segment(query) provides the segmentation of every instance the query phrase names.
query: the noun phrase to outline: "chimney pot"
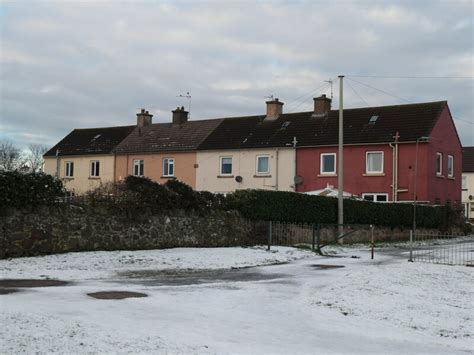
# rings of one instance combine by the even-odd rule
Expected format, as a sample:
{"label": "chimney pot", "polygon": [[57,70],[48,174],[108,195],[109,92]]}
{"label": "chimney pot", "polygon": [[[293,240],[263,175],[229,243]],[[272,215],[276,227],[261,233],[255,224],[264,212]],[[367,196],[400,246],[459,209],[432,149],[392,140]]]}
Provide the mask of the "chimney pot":
{"label": "chimney pot", "polygon": [[152,117],[154,116],[144,109],[141,109],[141,111],[135,115],[137,115],[137,125],[139,128],[152,124]]}
{"label": "chimney pot", "polygon": [[333,101],[329,98],[327,98],[325,94],[323,94],[319,97],[313,98],[314,102],[314,111],[313,116],[320,117],[327,116],[331,108],[331,101]]}
{"label": "chimney pot", "polygon": [[276,98],[274,100],[266,101],[266,115],[265,120],[270,121],[278,119],[279,116],[282,115],[283,111],[283,107],[284,103],[278,100],[280,99]]}
{"label": "chimney pot", "polygon": [[187,122],[188,118],[188,112],[186,111],[185,110],[183,106],[180,109],[179,105],[176,109],[172,111],[172,123],[175,124],[182,124]]}

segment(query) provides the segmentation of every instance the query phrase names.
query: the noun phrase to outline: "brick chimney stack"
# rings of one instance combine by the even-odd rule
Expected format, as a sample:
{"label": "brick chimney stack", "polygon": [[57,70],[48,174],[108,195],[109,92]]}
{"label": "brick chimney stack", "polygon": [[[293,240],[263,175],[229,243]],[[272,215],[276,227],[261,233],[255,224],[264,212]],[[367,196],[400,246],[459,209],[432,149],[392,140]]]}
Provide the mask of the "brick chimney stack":
{"label": "brick chimney stack", "polygon": [[188,120],[188,111],[185,111],[184,107],[182,106],[181,108],[179,107],[172,111],[173,114],[172,119],[173,124],[182,124],[187,122]]}
{"label": "brick chimney stack", "polygon": [[319,97],[313,98],[314,102],[314,112],[313,116],[320,117],[327,116],[331,108],[331,99],[327,98],[325,94],[324,94]]}
{"label": "brick chimney stack", "polygon": [[149,125],[152,123],[152,117],[154,116],[144,109],[141,109],[141,112],[137,113],[137,126],[141,128],[142,127]]}
{"label": "brick chimney stack", "polygon": [[280,102],[278,98],[274,98],[276,99],[270,101],[266,101],[266,115],[265,120],[276,120],[281,115],[283,111],[283,107],[284,103]]}

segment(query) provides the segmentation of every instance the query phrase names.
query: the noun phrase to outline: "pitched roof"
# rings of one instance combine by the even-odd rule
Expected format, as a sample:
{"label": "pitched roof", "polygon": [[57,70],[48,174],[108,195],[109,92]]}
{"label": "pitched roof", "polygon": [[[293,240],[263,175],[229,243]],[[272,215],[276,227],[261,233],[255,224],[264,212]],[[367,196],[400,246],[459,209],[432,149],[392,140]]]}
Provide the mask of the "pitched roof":
{"label": "pitched roof", "polygon": [[463,147],[462,164],[462,172],[474,172],[474,146],[472,147]]}
{"label": "pitched roof", "polygon": [[198,146],[209,134],[213,130],[220,124],[222,120],[216,119],[209,120],[189,121],[182,124],[165,123],[153,124],[140,128],[134,128],[136,129],[113,150],[117,153],[138,153],[168,151],[180,151],[195,150]]}
{"label": "pitched roof", "polygon": [[107,154],[111,153],[113,148],[123,140],[127,135],[131,133],[136,126],[120,126],[116,127],[97,128],[83,129],[75,129],[47,152],[43,156],[55,156],[57,150],[59,155],[63,156],[76,155],[103,154]]}
{"label": "pitched roof", "polygon": [[[313,111],[305,112],[284,114],[274,121],[264,121],[265,116],[254,116],[227,118],[223,119],[221,124],[207,137],[198,148],[203,150],[224,149],[237,149],[291,146],[293,137],[297,139],[299,147],[310,146],[337,145],[338,139],[338,110],[331,110],[328,115],[318,117],[313,115]],[[344,110],[344,144],[373,143],[384,143],[393,141],[393,136],[399,132],[401,142],[408,141],[413,141],[422,136],[428,136],[439,118],[441,112],[447,104],[446,100],[437,102],[349,109]]]}

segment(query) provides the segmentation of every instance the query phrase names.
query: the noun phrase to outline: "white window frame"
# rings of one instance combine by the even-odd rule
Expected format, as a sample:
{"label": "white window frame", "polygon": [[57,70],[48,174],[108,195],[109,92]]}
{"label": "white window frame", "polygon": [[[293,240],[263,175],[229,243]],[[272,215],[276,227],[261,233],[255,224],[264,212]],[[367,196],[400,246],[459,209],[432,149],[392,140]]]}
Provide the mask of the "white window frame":
{"label": "white window frame", "polygon": [[[320,174],[323,175],[335,175],[337,170],[337,157],[336,153],[321,153],[320,156]],[[326,156],[334,156],[334,170],[332,171],[323,171],[323,168],[324,164],[323,164],[325,155]]]}
{"label": "white window frame", "polygon": [[66,161],[65,164],[65,177],[68,178],[73,178],[74,176],[74,162],[72,161]]}
{"label": "white window frame", "polygon": [[100,161],[98,160],[91,160],[90,163],[90,170],[89,168],[90,177],[100,177]]}
{"label": "white window frame", "polygon": [[454,175],[454,156],[452,155],[448,155],[447,169],[448,177],[451,177],[451,179]]}
{"label": "white window frame", "polygon": [[[142,159],[134,159],[133,161],[132,174],[133,176],[142,177],[144,176],[144,160]],[[138,174],[136,174],[136,167],[138,167]],[[140,165],[142,169],[141,174],[140,173]]]}
{"label": "white window frame", "polygon": [[[256,175],[268,175],[270,172],[270,155],[257,155],[256,158]],[[260,171],[258,170],[259,166],[259,159],[261,159],[262,158],[267,158],[268,160],[267,171]]]}
{"label": "white window frame", "polygon": [[[384,172],[384,152],[382,151],[367,151],[366,154],[366,174],[383,174]],[[369,168],[368,159],[369,154],[380,154],[382,155],[381,166],[381,170],[379,171],[369,171],[368,166]]]}
{"label": "white window frame", "polygon": [[[438,176],[442,176],[443,166],[443,154],[439,152],[437,152],[436,155],[436,175]],[[438,158],[440,159],[440,163],[439,170],[438,169]]]}
{"label": "white window frame", "polygon": [[[362,193],[362,199],[364,199],[365,201],[365,196],[373,196],[374,198],[373,202],[380,202],[382,203],[389,202],[389,198],[388,193]],[[378,196],[384,196],[386,197],[386,201],[378,201]],[[366,200],[369,201],[371,200]]]}
{"label": "white window frame", "polygon": [[[219,168],[219,175],[222,176],[232,176],[233,170],[233,157],[231,156],[221,156],[219,160],[220,163]],[[229,173],[223,173],[223,159],[226,159],[229,158],[231,159],[231,172]]]}
{"label": "white window frame", "polygon": [[[163,174],[162,176],[167,177],[172,177],[176,176],[174,174],[175,171],[174,166],[174,158],[163,158],[162,164]],[[165,163],[169,164],[168,165],[168,171],[166,171],[165,167]],[[172,166],[172,171],[171,175],[169,172],[170,170],[170,166]]]}
{"label": "white window frame", "polygon": [[462,190],[466,190],[468,189],[467,186],[467,177],[468,176],[464,175],[462,177]]}

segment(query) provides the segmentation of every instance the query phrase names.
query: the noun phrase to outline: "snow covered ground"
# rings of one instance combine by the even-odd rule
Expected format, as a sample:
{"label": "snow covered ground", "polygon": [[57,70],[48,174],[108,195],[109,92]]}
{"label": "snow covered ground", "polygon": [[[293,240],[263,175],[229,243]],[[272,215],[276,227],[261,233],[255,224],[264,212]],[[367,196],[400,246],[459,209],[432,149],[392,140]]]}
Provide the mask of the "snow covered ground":
{"label": "snow covered ground", "polygon": [[253,248],[181,248],[154,250],[124,251],[111,251],[58,254],[46,256],[0,260],[0,271],[4,278],[58,278],[64,280],[82,280],[101,279],[114,276],[115,273],[122,271],[145,270],[194,269],[215,269],[236,268],[274,264],[311,256],[310,252],[287,247],[273,247],[271,252],[267,252],[265,247],[255,247]]}
{"label": "snow covered ground", "polygon": [[[471,354],[474,347],[473,303],[474,297],[473,269],[468,267],[413,263],[393,251],[377,252],[375,260],[371,260],[367,250],[343,248],[337,250],[340,257],[320,257],[304,251],[281,247],[269,253],[263,248],[173,249],[166,250],[77,253],[0,261],[1,278],[55,278],[74,281],[70,286],[24,289],[20,292],[0,296],[0,353],[64,352],[137,353],[193,353],[338,354]],[[149,297],[118,300],[96,300],[86,294],[105,290],[145,292]],[[343,265],[343,268],[321,269],[318,264]],[[228,269],[253,265],[268,265],[238,270]],[[269,266],[269,264],[286,261],[290,263]],[[134,276],[126,277],[128,271]]]}

